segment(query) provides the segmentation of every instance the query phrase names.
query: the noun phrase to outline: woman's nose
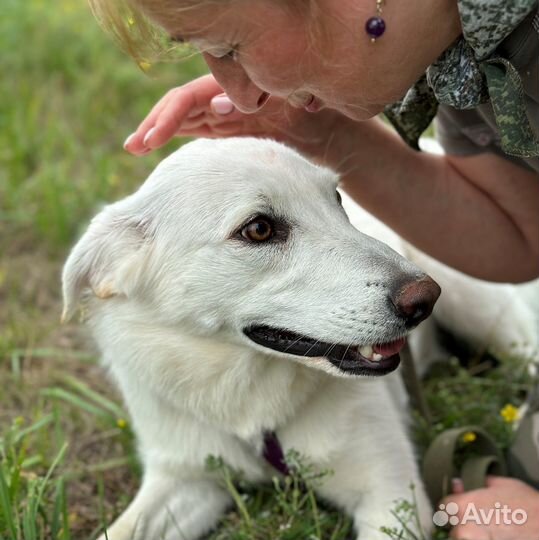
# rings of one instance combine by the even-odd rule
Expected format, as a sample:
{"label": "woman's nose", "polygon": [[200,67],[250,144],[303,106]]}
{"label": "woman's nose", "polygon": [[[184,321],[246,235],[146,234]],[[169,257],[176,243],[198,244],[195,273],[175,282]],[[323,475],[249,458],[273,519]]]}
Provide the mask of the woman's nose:
{"label": "woman's nose", "polygon": [[241,65],[230,58],[216,58],[206,53],[202,54],[206,62],[216,80],[237,108],[239,110],[244,113],[253,113],[258,111],[266,102],[269,98],[269,94],[256,86],[251,80]]}

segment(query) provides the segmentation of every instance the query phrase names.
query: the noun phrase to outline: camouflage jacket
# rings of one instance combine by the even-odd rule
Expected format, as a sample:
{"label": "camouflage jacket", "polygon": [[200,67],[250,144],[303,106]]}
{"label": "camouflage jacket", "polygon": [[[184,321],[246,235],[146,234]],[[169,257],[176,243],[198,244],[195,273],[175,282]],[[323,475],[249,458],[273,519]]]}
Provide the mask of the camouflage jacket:
{"label": "camouflage jacket", "polygon": [[497,47],[537,5],[537,0],[457,0],[463,31],[462,37],[451,47],[443,53],[437,61],[428,68],[424,76],[407,93],[402,100],[387,107],[385,114],[405,141],[418,150],[418,139],[434,118],[439,104],[448,105],[457,109],[472,109],[487,101],[491,103],[500,135],[502,148],[507,154],[524,158],[539,157],[539,140],[527,117],[520,75],[509,61],[496,54]]}

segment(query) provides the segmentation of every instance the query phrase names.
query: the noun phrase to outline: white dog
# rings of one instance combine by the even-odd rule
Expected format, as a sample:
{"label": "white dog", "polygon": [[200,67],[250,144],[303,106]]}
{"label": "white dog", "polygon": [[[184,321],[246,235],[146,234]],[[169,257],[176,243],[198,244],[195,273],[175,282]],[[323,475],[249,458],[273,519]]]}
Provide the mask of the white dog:
{"label": "white dog", "polygon": [[368,540],[384,538],[378,528],[396,525],[391,514],[396,499],[410,499],[409,484],[415,484],[421,523],[426,530],[432,521],[407,434],[384,377],[366,377],[387,374],[399,365],[398,353],[409,331],[430,314],[440,288],[415,266],[382,243],[352,228],[336,193],[337,176],[276,142],[244,138],[212,141],[202,139],[185,146],[164,161],[136,193],[102,210],[71,253],[63,272],[66,319],[72,315],[83,293],[87,297],[88,319],[104,360],[124,395],[137,437],[145,477],[134,501],[108,531],[109,540],[196,539],[214,527],[231,500],[204,465],[208,454],[218,455],[253,481],[267,480],[276,472],[263,455],[277,468],[283,464],[267,447],[269,433],[275,433],[284,452],[293,447],[321,468],[334,470],[318,493],[353,516],[359,539]]}

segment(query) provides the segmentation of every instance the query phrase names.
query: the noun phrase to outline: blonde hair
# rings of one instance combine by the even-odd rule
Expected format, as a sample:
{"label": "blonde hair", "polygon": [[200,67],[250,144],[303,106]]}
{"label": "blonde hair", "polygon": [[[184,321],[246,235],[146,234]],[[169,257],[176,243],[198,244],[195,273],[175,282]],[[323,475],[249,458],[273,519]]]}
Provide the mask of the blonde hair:
{"label": "blonde hair", "polygon": [[[163,15],[178,14],[196,8],[214,4],[221,4],[229,0],[89,0],[89,4],[96,19],[106,32],[110,34],[124,51],[136,60],[139,65],[165,60],[172,61],[194,53],[194,49],[188,44],[182,44],[174,43],[164,30],[151,20],[148,14]],[[285,7],[302,14],[309,13],[317,20],[317,0],[274,0]]]}
{"label": "blonde hair", "polygon": [[196,5],[215,2],[214,0],[183,0],[184,7],[178,7],[178,0],[145,0],[143,11],[140,0],[89,0],[90,7],[98,22],[107,33],[111,35],[123,50],[137,61],[139,65],[159,61],[175,59],[193,51],[187,44],[175,44],[167,33],[147,16],[146,12],[164,13],[172,11],[177,12],[192,8]]}

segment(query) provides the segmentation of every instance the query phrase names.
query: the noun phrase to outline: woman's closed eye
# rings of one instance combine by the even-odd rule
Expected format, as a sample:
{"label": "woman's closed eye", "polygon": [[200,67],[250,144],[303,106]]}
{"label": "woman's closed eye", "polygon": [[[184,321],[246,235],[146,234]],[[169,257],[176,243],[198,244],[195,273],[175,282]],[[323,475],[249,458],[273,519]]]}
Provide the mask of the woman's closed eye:
{"label": "woman's closed eye", "polygon": [[238,55],[239,55],[237,47],[232,47],[225,52],[223,53],[219,52],[219,53],[208,52],[210,54],[216,58],[221,59],[228,59],[232,60],[236,62],[238,61]]}
{"label": "woman's closed eye", "polygon": [[199,52],[206,53],[217,59],[230,59],[234,61],[238,61],[238,45],[210,45],[208,41],[196,38],[188,39],[181,35],[170,36],[170,40],[175,43],[185,44],[188,43],[196,48]]}

